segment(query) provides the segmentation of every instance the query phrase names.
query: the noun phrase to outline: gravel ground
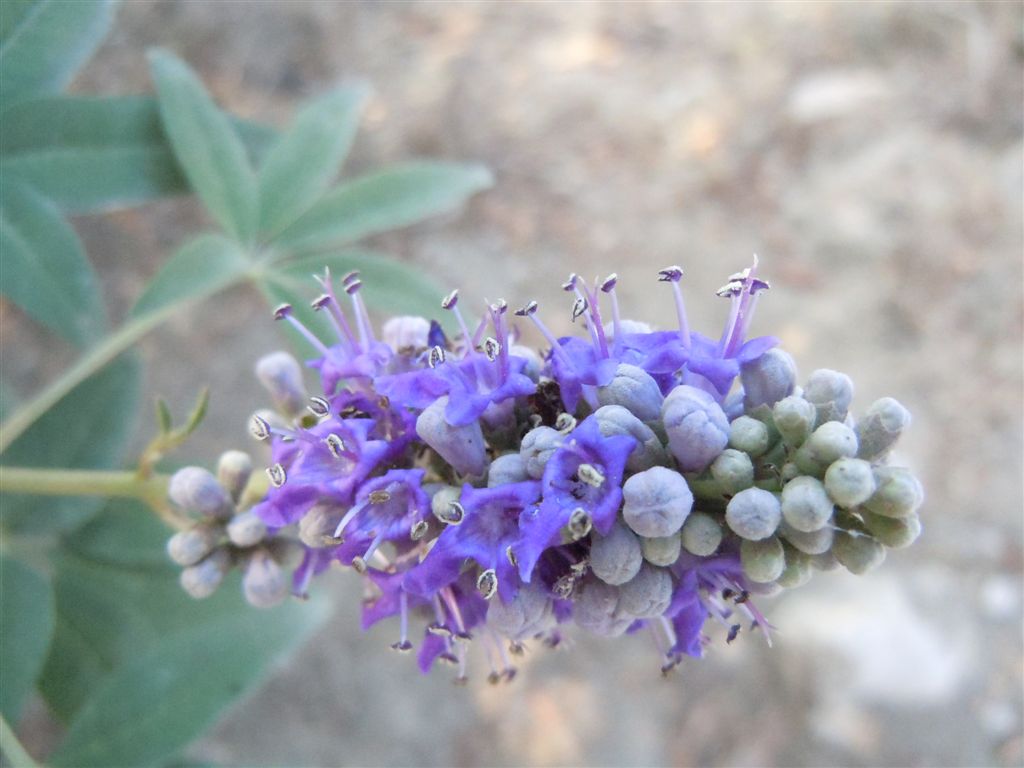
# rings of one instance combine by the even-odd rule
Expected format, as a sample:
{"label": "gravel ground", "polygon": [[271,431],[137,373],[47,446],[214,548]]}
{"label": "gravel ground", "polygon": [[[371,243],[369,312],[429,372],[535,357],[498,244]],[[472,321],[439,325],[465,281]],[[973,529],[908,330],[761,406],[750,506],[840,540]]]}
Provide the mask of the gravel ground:
{"label": "gravel ground", "polygon": [[[882,394],[900,398],[916,417],[901,453],[928,489],[924,537],[867,578],[820,574],[809,586],[763,605],[779,629],[774,649],[749,636],[661,681],[655,652],[642,637],[606,642],[582,637],[570,653],[535,650],[512,686],[453,688],[444,674],[425,678],[387,649],[394,627],[358,632],[359,587],[344,573],[323,581],[338,601],[335,620],[259,692],[233,711],[192,751],[197,760],[258,765],[1021,765],[1022,741],[1022,142],[1022,5],[1018,3],[797,3],[785,4],[150,2],[124,4],[111,38],[76,86],[83,92],[128,93],[149,90],[143,55],[152,44],[172,48],[195,66],[223,105],[253,118],[284,121],[299,101],[345,79],[365,79],[376,89],[347,173],[419,156],[485,161],[496,172],[497,186],[456,216],[379,239],[376,244],[473,296],[563,307],[559,284],[568,272],[620,274],[621,302],[635,318],[668,326],[674,314],[668,294],[652,277],[666,263],[685,265],[691,322],[715,334],[725,312],[712,290],[757,252],[775,288],[760,305],[756,331],[778,334],[803,368],[832,367],[853,374],[861,409]],[[210,419],[193,446],[203,459],[244,438],[244,421],[261,395],[249,378],[253,360],[278,341],[258,297],[241,291],[169,324],[144,344],[150,386],[182,407],[203,381],[214,391]],[[112,304],[122,312],[175,244],[205,224],[191,201],[164,201],[134,212],[80,222]],[[38,338],[18,359],[22,380],[47,374],[62,362]],[[569,321],[549,309],[548,319],[565,331]]]}

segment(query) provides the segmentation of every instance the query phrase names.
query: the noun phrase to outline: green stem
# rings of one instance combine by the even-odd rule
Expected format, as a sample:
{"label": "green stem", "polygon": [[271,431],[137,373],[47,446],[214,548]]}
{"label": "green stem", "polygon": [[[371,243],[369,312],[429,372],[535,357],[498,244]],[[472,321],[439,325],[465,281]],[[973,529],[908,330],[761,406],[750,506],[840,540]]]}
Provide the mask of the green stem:
{"label": "green stem", "polygon": [[40,768],[40,764],[33,759],[20,742],[4,716],[0,715],[0,750],[12,768]]}

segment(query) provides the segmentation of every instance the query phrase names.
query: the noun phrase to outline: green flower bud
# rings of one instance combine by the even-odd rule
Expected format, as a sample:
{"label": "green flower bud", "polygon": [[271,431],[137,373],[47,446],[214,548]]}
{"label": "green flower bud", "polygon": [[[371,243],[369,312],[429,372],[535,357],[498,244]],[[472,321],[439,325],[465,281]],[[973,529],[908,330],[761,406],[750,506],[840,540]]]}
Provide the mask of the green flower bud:
{"label": "green flower bud", "polygon": [[710,471],[714,479],[726,494],[734,494],[753,485],[754,475],[753,463],[747,454],[735,449],[725,449],[715,460],[710,467]]}
{"label": "green flower bud", "polygon": [[741,416],[730,423],[729,443],[731,447],[744,452],[755,458],[765,453],[769,446],[769,432],[767,427],[763,422],[748,416]]}
{"label": "green flower bud", "polygon": [[627,613],[638,618],[652,618],[662,615],[668,608],[672,599],[673,583],[668,569],[655,567],[647,563],[643,563],[639,571],[631,580],[620,586],[618,607]]}
{"label": "green flower bud", "polygon": [[784,545],[785,567],[782,573],[777,579],[777,583],[784,588],[794,588],[804,585],[812,576],[811,556],[791,547]]}
{"label": "green flower bud", "polygon": [[646,561],[657,566],[667,566],[676,562],[679,558],[681,547],[681,538],[678,534],[661,537],[641,537],[640,541],[643,556]]}
{"label": "green flower bud", "polygon": [[814,477],[800,476],[787,483],[783,488],[781,496],[781,508],[784,519],[794,529],[801,532],[811,532],[819,530],[825,526],[832,517],[833,505],[823,484]]}
{"label": "green flower bud", "polygon": [[655,432],[626,408],[619,405],[605,405],[594,412],[602,436],[627,435],[633,437],[638,443],[627,459],[626,470],[633,473],[641,472],[655,466],[664,466],[668,464],[668,454]]}
{"label": "green flower bud", "polygon": [[255,514],[250,510],[237,515],[230,520],[226,528],[229,540],[236,546],[244,548],[252,546],[263,540],[267,533],[266,524]]}
{"label": "green flower bud", "polygon": [[234,450],[230,450],[225,452],[219,457],[216,476],[217,480],[228,492],[234,501],[238,501],[250,478],[253,466],[251,457],[245,452]]}
{"label": "green flower bud", "polygon": [[726,510],[726,522],[733,531],[742,538],[753,541],[763,540],[771,536],[777,529],[781,520],[781,506],[778,498],[768,491],[754,487],[741,491],[728,502]]}
{"label": "green flower bud", "polygon": [[910,546],[920,535],[922,528],[919,517],[915,514],[902,518],[892,518],[874,514],[863,509],[861,513],[866,527],[884,546],[895,549],[900,549]]}
{"label": "green flower bud", "polygon": [[540,426],[527,433],[522,439],[520,453],[524,461],[527,473],[534,479],[542,479],[547,462],[564,440],[563,436],[556,430],[550,427]]}
{"label": "green flower bud", "polygon": [[920,507],[924,499],[923,489],[919,481],[908,469],[900,467],[878,467],[873,470],[878,490],[864,503],[864,507],[876,514],[896,518],[908,517]]}
{"label": "green flower bud", "polygon": [[231,565],[231,558],[226,549],[217,549],[199,563],[185,569],[181,572],[179,580],[182,587],[190,596],[196,599],[204,599],[210,597],[222,583]]}
{"label": "green flower bud", "polygon": [[810,563],[814,569],[823,572],[828,572],[833,571],[839,568],[840,564],[831,550],[820,553],[810,555]]}
{"label": "green flower bud", "polygon": [[817,530],[810,532],[799,531],[791,526],[784,518],[779,528],[779,534],[796,549],[808,555],[818,555],[829,551],[832,545],[834,536],[834,530],[832,526],[827,525]]}
{"label": "green flower bud", "polygon": [[799,447],[809,436],[813,429],[816,416],[816,411],[814,405],[798,395],[791,395],[781,400],[775,404],[772,413],[775,425],[787,447],[792,448]]}
{"label": "green flower bud", "polygon": [[798,466],[793,462],[785,462],[780,471],[780,479],[783,483],[787,483],[802,475]]}
{"label": "green flower bud", "polygon": [[223,532],[219,527],[204,525],[199,525],[190,529],[176,533],[167,541],[167,551],[172,561],[181,566],[191,566],[196,564],[210,553],[216,546]]}
{"label": "green flower bud", "polygon": [[796,452],[794,458],[795,462],[801,470],[807,474],[822,476],[826,468],[835,461],[841,458],[856,456],[857,442],[855,432],[844,424],[836,421],[827,421],[817,428]]}
{"label": "green flower bud", "polygon": [[864,416],[857,424],[857,433],[859,441],[858,457],[869,460],[876,460],[884,456],[896,442],[905,428],[909,426],[911,419],[909,411],[893,398],[886,397],[875,401],[868,409]]}
{"label": "green flower bud", "polygon": [[663,396],[657,383],[650,374],[638,367],[623,363],[616,368],[614,377],[608,384],[597,389],[597,399],[602,406],[611,405],[619,405],[624,407],[643,422],[657,420],[660,416]]}
{"label": "green flower bud", "polygon": [[520,453],[508,453],[493,459],[488,469],[487,482],[487,487],[495,487],[501,485],[525,481],[530,479],[530,475],[527,473],[525,461]]}
{"label": "green flower bud", "polygon": [[772,582],[779,578],[785,569],[785,559],[783,547],[779,539],[773,536],[759,541],[745,540],[741,542],[740,553],[741,563],[745,574],[752,581],[762,583]]}
{"label": "green flower bud", "polygon": [[609,585],[621,585],[633,578],[639,571],[643,561],[642,551],[638,537],[630,530],[617,521],[607,536],[593,535],[590,553],[590,565],[593,572],[600,580]]}
{"label": "green flower bud", "polygon": [[871,497],[876,487],[875,479],[871,465],[866,460],[851,458],[844,458],[832,463],[825,473],[824,486],[832,500],[840,506],[848,509],[861,504]]}
{"label": "green flower bud", "polygon": [[716,552],[721,542],[723,535],[722,527],[714,518],[707,514],[693,511],[689,516],[683,526],[681,533],[681,545],[688,552],[694,555],[703,557],[712,555]]}
{"label": "green flower bud", "polygon": [[885,558],[885,549],[876,539],[869,535],[855,530],[848,532],[841,531],[836,534],[833,544],[832,552],[837,560],[852,573],[859,575],[866,573],[881,564]]}
{"label": "green flower bud", "polygon": [[853,396],[853,382],[847,375],[828,369],[818,369],[811,374],[803,393],[804,398],[816,407],[816,425],[821,425],[829,421],[844,422]]}

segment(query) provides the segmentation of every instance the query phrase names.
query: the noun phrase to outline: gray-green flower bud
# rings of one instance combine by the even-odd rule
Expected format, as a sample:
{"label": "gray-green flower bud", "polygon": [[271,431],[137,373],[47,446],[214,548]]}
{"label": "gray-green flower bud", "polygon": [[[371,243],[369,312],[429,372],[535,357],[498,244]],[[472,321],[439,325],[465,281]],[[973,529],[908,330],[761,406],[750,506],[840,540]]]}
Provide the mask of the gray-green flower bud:
{"label": "gray-green flower bud", "polygon": [[180,575],[179,580],[182,587],[190,596],[196,599],[205,599],[212,595],[223,581],[231,565],[231,557],[225,549],[216,549],[202,561],[183,570]]}
{"label": "gray-green flower bud", "polygon": [[754,360],[741,365],[740,377],[744,393],[744,405],[746,410],[750,411],[760,406],[771,407],[793,392],[796,379],[796,366],[791,356],[783,350],[775,348],[769,350]]}
{"label": "gray-green flower bud", "polygon": [[859,441],[858,457],[869,460],[876,460],[882,457],[892,448],[902,433],[911,424],[911,414],[896,399],[885,397],[874,402],[868,409],[864,416],[857,424],[856,429]]}
{"label": "gray-green flower bud", "polygon": [[634,438],[637,443],[627,460],[626,469],[632,473],[641,472],[655,466],[662,466],[668,463],[668,455],[664,447],[653,430],[627,409],[619,405],[607,405],[599,408],[594,412],[601,434],[605,437],[620,435],[627,435]]}
{"label": "gray-green flower bud", "polygon": [[781,508],[784,519],[794,529],[801,532],[813,532],[821,529],[829,522],[834,508],[823,484],[813,476],[799,476],[783,486],[781,497]]}
{"label": "gray-green flower bud", "polygon": [[722,540],[723,534],[722,528],[716,519],[707,514],[699,512],[693,512],[688,517],[681,530],[681,545],[687,552],[700,557],[710,556],[716,552]]}
{"label": "gray-green flower bud", "polygon": [[637,536],[630,530],[617,521],[606,537],[593,534],[590,553],[590,564],[592,572],[604,583],[612,585],[621,585],[633,578],[640,569],[643,561],[641,546]]}
{"label": "gray-green flower bud", "polygon": [[253,546],[265,538],[267,531],[266,524],[251,510],[250,510],[237,515],[230,520],[226,527],[229,540],[236,546],[243,548]]}
{"label": "gray-green flower bud", "polygon": [[749,455],[736,449],[726,449],[715,459],[710,468],[711,475],[725,494],[734,494],[753,485],[754,477],[754,467]]}
{"label": "gray-green flower bud", "polygon": [[527,584],[520,587],[515,596],[510,602],[506,603],[500,598],[489,601],[487,613],[487,624],[503,636],[515,641],[529,638],[546,629],[553,623],[553,605],[547,594],[536,585]]}
{"label": "gray-green flower bud", "polygon": [[795,462],[804,473],[822,476],[826,468],[838,459],[855,456],[857,451],[857,438],[852,429],[839,421],[827,421],[816,429],[794,455]]}
{"label": "gray-green flower bud", "polygon": [[256,364],[255,372],[258,379],[271,396],[277,409],[288,416],[296,416],[304,410],[307,400],[307,396],[302,376],[301,366],[291,354],[279,350],[261,357]]}
{"label": "gray-green flower bud", "polygon": [[864,507],[875,514],[896,518],[908,517],[920,507],[924,499],[923,489],[919,481],[908,469],[900,467],[883,467],[874,467],[874,472],[877,488],[874,494],[864,503]]}
{"label": "gray-green flower bud", "polygon": [[885,549],[876,539],[867,534],[855,530],[849,532],[841,531],[837,532],[833,543],[832,552],[838,561],[853,574],[860,575],[873,569],[882,563],[885,558]]}
{"label": "gray-green flower bud", "polygon": [[460,474],[472,476],[482,476],[486,467],[486,449],[480,424],[476,421],[462,426],[453,426],[445,420],[445,410],[449,401],[448,395],[439,398],[420,413],[416,422],[416,432],[423,441],[432,448]]}
{"label": "gray-green flower bud", "polygon": [[530,479],[524,459],[520,453],[510,453],[499,456],[492,461],[488,469],[487,483],[488,487],[496,487],[500,485],[522,482]]}
{"label": "gray-green flower bud", "polygon": [[727,504],[725,517],[728,525],[741,538],[753,541],[767,539],[777,530],[782,516],[780,502],[776,496],[768,491],[754,487],[738,492]]}
{"label": "gray-green flower bud", "polygon": [[804,389],[804,398],[815,406],[817,415],[816,424],[820,425],[830,421],[843,422],[846,418],[853,395],[853,382],[847,375],[829,369],[821,369],[813,371]]}
{"label": "gray-green flower bud", "polygon": [[776,403],[773,409],[773,420],[787,447],[796,448],[803,444],[813,430],[816,416],[815,406],[803,398],[795,395],[791,395]]}
{"label": "gray-green flower bud", "polygon": [[777,579],[777,583],[784,588],[793,588],[801,586],[807,582],[812,576],[811,556],[801,552],[793,547],[784,547],[785,567],[782,573]]}
{"label": "gray-green flower bud", "polygon": [[681,535],[670,535],[662,537],[642,537],[640,541],[644,559],[653,565],[660,566],[667,566],[676,562],[679,558],[681,547]]}
{"label": "gray-green flower bud", "polygon": [[534,479],[542,479],[547,462],[564,441],[564,436],[551,427],[542,426],[529,431],[522,439],[520,453],[524,461],[527,473]]}
{"label": "gray-green flower bud", "polygon": [[652,618],[662,615],[671,603],[673,587],[671,575],[667,569],[656,567],[644,562],[639,571],[631,580],[619,587],[619,608],[629,614],[638,618]]}
{"label": "gray-green flower bud", "polygon": [[167,552],[172,561],[181,566],[191,566],[196,564],[210,553],[216,546],[223,532],[219,527],[204,525],[199,525],[175,534],[167,541]]}
{"label": "gray-green flower bud", "polygon": [[686,384],[674,388],[665,399],[662,408],[662,419],[670,450],[682,471],[699,472],[707,468],[728,443],[729,421],[719,403],[708,392]]}
{"label": "gray-green flower bud", "polygon": [[736,450],[742,451],[754,458],[759,457],[767,451],[770,437],[767,425],[759,420],[745,415],[737,418],[730,423],[729,445]]}
{"label": "gray-green flower bud", "polygon": [[194,465],[178,470],[171,478],[168,489],[168,495],[172,502],[184,509],[202,516],[220,519],[228,519],[234,512],[234,505],[226,490],[208,470]]}
{"label": "gray-green flower bud", "polygon": [[877,487],[871,464],[863,459],[843,458],[832,463],[825,472],[824,485],[831,499],[841,507],[848,509],[861,504],[871,497]]}
{"label": "gray-green flower bud", "polygon": [[244,596],[247,602],[258,608],[268,608],[278,604],[286,598],[289,592],[288,582],[281,568],[266,551],[256,551],[251,557],[244,573],[242,583]]}
{"label": "gray-green flower bud", "polygon": [[605,636],[618,636],[624,632],[634,620],[619,609],[619,588],[595,579],[589,579],[584,582],[573,607],[573,618],[577,625],[594,633]]}
{"label": "gray-green flower bud", "polygon": [[811,532],[805,532],[794,529],[784,518],[779,529],[779,534],[796,549],[808,555],[818,555],[829,551],[832,545],[834,537],[834,530],[832,526],[828,525]]}
{"label": "gray-green flower bud", "polygon": [[741,564],[746,575],[751,581],[762,583],[772,582],[779,578],[784,571],[786,563],[782,544],[777,537],[773,536],[759,541],[745,540],[741,541],[740,554]]}
{"label": "gray-green flower bud", "polygon": [[836,570],[840,567],[840,564],[831,550],[820,553],[811,555],[810,560],[812,567],[816,570],[823,572],[828,572]]}
{"label": "gray-green flower bud", "polygon": [[234,450],[230,450],[225,452],[219,457],[216,476],[218,482],[227,490],[233,501],[238,501],[250,478],[253,466],[251,457],[245,452]]}
{"label": "gray-green flower bud", "polygon": [[907,547],[914,543],[921,534],[922,528],[919,517],[915,514],[900,518],[886,517],[862,510],[861,515],[867,528],[884,546],[895,549],[899,549]]}
{"label": "gray-green flower bud", "polygon": [[628,526],[637,534],[648,537],[668,536],[679,531],[693,507],[693,496],[683,475],[664,467],[654,467],[628,478],[622,487],[623,503],[623,518]]}
{"label": "gray-green flower bud", "polygon": [[624,407],[644,422],[659,419],[663,397],[656,381],[644,370],[636,366],[623,363],[618,365],[613,379],[606,385],[597,389],[597,400],[602,405],[619,405]]}

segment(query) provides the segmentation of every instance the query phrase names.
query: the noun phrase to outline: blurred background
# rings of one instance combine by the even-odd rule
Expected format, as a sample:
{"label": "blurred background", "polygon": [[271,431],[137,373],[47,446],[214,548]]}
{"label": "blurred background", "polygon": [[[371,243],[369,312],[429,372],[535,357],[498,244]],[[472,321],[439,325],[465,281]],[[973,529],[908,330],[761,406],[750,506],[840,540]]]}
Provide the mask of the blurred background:
{"label": "blurred background", "polygon": [[[867,577],[818,573],[810,585],[761,605],[778,629],[774,649],[753,635],[727,646],[719,635],[706,657],[662,681],[657,655],[645,636],[606,641],[581,636],[571,652],[532,650],[511,686],[489,687],[481,663],[468,688],[454,688],[444,670],[428,678],[387,648],[397,630],[388,625],[360,634],[358,579],[331,572],[319,584],[336,599],[335,618],[268,685],[232,711],[191,753],[199,761],[254,765],[1021,765],[1022,739],[1022,516],[1022,217],[1024,9],[1020,3],[558,3],[125,2],[109,37],[74,89],[109,95],[151,91],[143,53],[153,45],[169,47],[193,65],[222,105],[248,118],[284,124],[298,102],[344,80],[365,80],[375,88],[347,173],[419,156],[485,162],[498,182],[460,214],[378,239],[375,244],[473,299],[538,300],[555,331],[569,331],[569,306],[559,286],[571,270],[589,276],[617,271],[625,315],[664,326],[674,322],[670,293],[654,279],[658,267],[682,264],[691,325],[716,336],[727,311],[713,290],[757,253],[774,290],[760,302],[755,331],[779,335],[806,375],[816,366],[848,371],[857,383],[856,412],[885,394],[905,402],[915,419],[898,458],[920,474],[928,495],[923,538]],[[212,385],[211,414],[189,446],[201,461],[247,441],[245,419],[264,398],[250,373],[257,356],[282,343],[259,296],[238,290],[164,326],[143,345],[150,395],[160,393],[182,411],[203,383]],[[125,312],[174,246],[206,225],[197,201],[178,199],[77,223],[115,312]],[[28,327],[11,378],[22,383],[46,379],[67,363]]]}

